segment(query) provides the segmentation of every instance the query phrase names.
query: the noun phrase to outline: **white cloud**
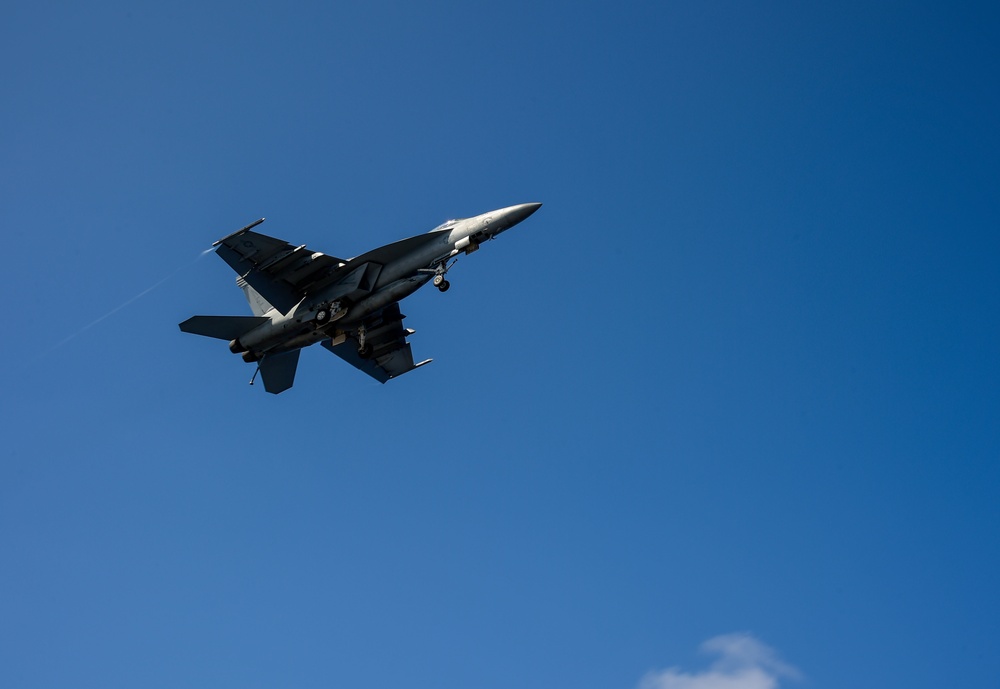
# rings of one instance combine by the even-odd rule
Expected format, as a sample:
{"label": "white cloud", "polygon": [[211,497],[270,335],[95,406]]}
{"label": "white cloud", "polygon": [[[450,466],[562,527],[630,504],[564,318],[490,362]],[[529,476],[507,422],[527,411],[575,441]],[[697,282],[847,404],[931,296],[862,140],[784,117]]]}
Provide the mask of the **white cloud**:
{"label": "white cloud", "polygon": [[695,673],[688,673],[676,668],[648,673],[640,682],[639,689],[777,689],[782,678],[795,679],[800,677],[800,673],[793,667],[779,660],[775,651],[747,633],[720,635],[701,644],[701,651],[720,656],[707,670]]}

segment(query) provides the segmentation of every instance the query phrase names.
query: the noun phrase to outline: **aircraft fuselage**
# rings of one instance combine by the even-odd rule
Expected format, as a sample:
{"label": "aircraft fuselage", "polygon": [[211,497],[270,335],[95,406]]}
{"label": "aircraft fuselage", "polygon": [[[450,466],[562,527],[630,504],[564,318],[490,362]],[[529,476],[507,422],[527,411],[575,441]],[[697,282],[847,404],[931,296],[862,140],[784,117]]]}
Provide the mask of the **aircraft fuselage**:
{"label": "aircraft fuselage", "polygon": [[398,303],[430,282],[443,292],[450,287],[445,277],[459,255],[476,251],[480,245],[532,215],[542,204],[532,203],[506,207],[469,218],[448,221],[428,232],[382,246],[350,259],[341,259],[253,231],[263,218],[215,242],[217,254],[238,274],[237,285],[244,291],[253,316],[194,316],[179,324],[181,331],[228,341],[230,351],[258,365],[250,384],[260,374],[267,392],[277,394],[292,387],[301,349],[318,342],[333,354],[382,383],[427,364],[430,360],[414,361],[408,337],[415,332],[405,327]]}
{"label": "aircraft fuselage", "polygon": [[[390,304],[400,301],[433,280],[443,292],[449,285],[443,278],[449,267],[448,262],[462,253],[472,253],[484,242],[490,240],[531,215],[542,204],[532,203],[507,207],[473,217],[449,221],[423,235],[418,235],[377,249],[349,260],[341,271],[341,279],[306,296],[286,314],[274,309],[264,314],[271,319],[233,341],[230,348],[235,352],[246,352],[245,359],[252,360],[264,355],[292,351],[358,329],[369,318]],[[361,284],[370,277],[368,285]]]}

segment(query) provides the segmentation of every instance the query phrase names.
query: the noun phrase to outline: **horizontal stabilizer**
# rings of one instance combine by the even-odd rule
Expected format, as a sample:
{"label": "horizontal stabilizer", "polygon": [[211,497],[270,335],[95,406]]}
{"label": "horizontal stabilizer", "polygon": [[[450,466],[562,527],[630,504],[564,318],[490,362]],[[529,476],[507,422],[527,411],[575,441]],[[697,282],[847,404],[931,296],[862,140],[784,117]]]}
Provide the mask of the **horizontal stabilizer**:
{"label": "horizontal stabilizer", "polygon": [[180,330],[185,332],[225,340],[232,340],[236,339],[264,323],[270,321],[268,317],[252,316],[194,316],[179,324]]}

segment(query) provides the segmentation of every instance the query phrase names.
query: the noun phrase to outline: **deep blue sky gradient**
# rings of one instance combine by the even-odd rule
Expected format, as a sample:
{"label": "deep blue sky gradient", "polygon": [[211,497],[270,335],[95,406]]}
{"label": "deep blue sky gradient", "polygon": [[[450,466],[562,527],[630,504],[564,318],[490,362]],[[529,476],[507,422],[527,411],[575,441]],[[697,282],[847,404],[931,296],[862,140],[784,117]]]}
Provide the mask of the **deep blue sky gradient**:
{"label": "deep blue sky gradient", "polygon": [[[998,14],[991,4],[900,3],[456,3],[173,3],[169,5],[24,3],[5,8],[0,26],[0,219],[5,245],[0,294],[7,306],[0,476],[0,685],[12,687],[634,687],[651,668],[700,666],[696,646],[714,635],[747,630],[775,648],[816,688],[991,686],[1000,674],[1000,543],[1000,314]],[[381,387],[317,347],[302,354],[296,387],[276,398],[246,385],[252,371],[219,342],[181,334],[175,324],[193,314],[249,312],[229,267],[204,251],[214,240],[264,215],[263,232],[346,257],[459,217],[530,200],[546,204],[534,217],[457,265],[448,294],[427,290],[403,302],[415,355],[434,364]]]}

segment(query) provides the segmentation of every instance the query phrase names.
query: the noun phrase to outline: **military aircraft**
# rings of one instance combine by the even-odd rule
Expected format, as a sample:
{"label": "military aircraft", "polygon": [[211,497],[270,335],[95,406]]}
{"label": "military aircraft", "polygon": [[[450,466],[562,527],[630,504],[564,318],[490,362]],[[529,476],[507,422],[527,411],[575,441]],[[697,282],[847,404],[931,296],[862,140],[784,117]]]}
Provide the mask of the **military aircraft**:
{"label": "military aircraft", "polygon": [[237,284],[244,292],[252,310],[253,316],[194,316],[179,324],[181,331],[229,341],[229,350],[256,366],[251,385],[259,372],[267,392],[277,394],[292,387],[301,349],[317,342],[344,360],[382,383],[431,362],[431,358],[415,364],[407,337],[416,331],[401,326],[404,318],[397,303],[431,281],[442,293],[451,286],[445,276],[462,253],[469,254],[534,213],[542,204],[526,202],[468,218],[449,220],[428,232],[386,245],[350,259],[340,259],[252,231],[263,218],[215,242],[216,253],[238,273]]}

